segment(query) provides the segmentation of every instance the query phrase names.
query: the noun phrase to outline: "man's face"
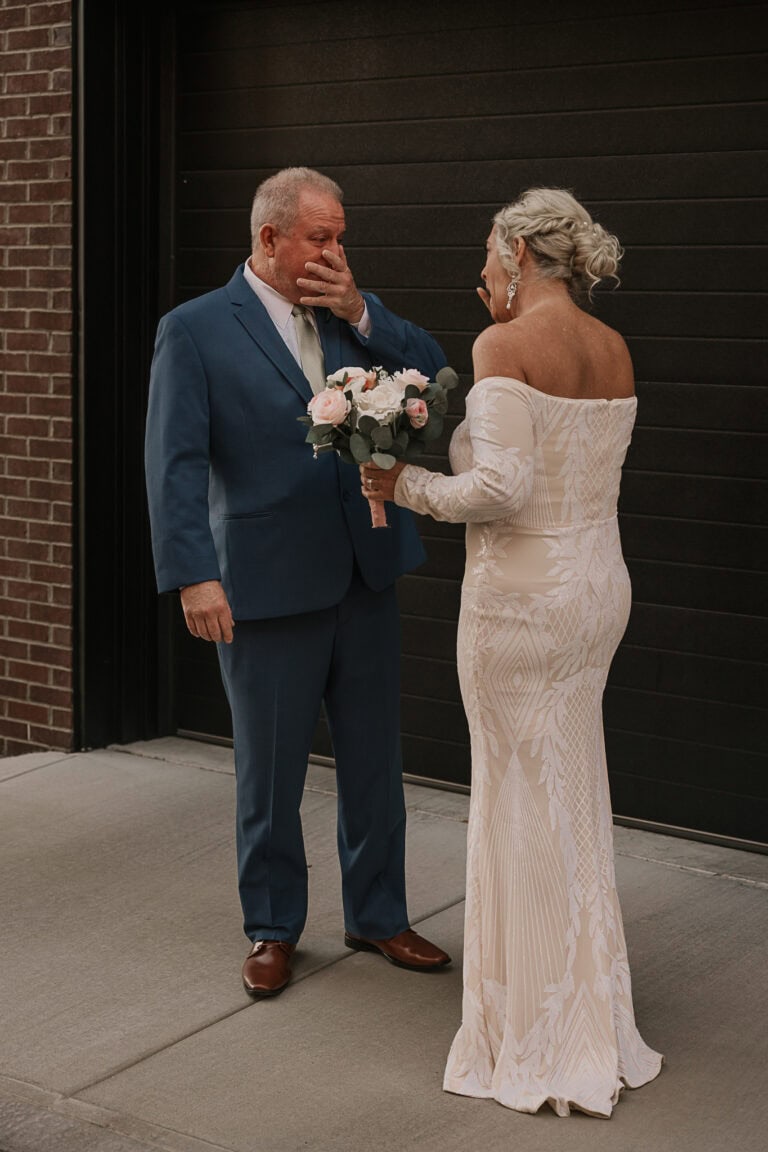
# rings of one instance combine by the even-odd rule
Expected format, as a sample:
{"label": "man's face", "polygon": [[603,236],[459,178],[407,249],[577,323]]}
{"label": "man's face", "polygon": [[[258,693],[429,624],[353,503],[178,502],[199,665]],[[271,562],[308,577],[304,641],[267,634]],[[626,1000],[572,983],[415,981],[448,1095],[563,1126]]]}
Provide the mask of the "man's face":
{"label": "man's face", "polygon": [[321,253],[326,248],[339,256],[345,228],[344,212],[340,203],[332,197],[308,188],[300,194],[297,216],[291,228],[285,232],[268,228],[262,229],[261,242],[268,258],[269,282],[274,289],[295,303],[310,293],[296,285],[298,277],[312,277],[305,267],[309,261],[328,266]]}

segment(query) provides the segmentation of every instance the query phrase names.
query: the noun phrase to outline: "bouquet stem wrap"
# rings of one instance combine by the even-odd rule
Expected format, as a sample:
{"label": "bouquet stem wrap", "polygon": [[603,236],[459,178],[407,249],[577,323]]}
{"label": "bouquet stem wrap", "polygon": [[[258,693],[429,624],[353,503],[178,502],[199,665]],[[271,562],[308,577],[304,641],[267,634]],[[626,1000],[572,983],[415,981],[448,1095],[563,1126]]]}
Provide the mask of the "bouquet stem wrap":
{"label": "bouquet stem wrap", "polygon": [[372,528],[384,528],[388,527],[386,515],[386,509],[384,501],[368,498],[368,502],[371,514]]}

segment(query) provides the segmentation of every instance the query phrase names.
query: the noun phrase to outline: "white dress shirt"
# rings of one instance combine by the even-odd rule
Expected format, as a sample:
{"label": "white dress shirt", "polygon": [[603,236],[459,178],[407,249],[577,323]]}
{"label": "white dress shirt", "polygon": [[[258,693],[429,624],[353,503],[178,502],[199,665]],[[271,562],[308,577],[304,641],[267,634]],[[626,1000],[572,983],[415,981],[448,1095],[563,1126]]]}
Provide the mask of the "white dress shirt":
{"label": "white dress shirt", "polygon": [[[278,332],[299,366],[301,367],[298,339],[292,314],[293,303],[272,288],[257,276],[252,270],[249,258],[244,265],[244,276],[247,282],[263,304]],[[368,338],[372,325],[366,304],[359,324],[352,325],[364,340]],[[310,306],[306,312],[317,329],[317,321],[313,310]]]}

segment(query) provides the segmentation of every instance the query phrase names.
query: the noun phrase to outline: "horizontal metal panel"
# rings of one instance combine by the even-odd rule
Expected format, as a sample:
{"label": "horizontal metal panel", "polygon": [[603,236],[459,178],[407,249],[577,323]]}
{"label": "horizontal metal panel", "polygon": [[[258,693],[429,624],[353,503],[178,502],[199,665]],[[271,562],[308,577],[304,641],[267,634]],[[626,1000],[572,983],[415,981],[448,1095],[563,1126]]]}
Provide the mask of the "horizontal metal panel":
{"label": "horizontal metal panel", "polygon": [[[629,816],[665,824],[765,843],[768,838],[768,804],[763,797],[739,796],[727,790],[706,789],[676,783],[674,779],[653,781],[621,771],[611,771],[611,789],[613,809],[619,816]],[[612,758],[619,759],[620,751]]]}
{"label": "horizontal metal panel", "polygon": [[736,384],[716,385],[638,381],[636,386],[638,397],[638,426],[647,426],[692,429],[719,429],[725,431],[768,431],[768,387],[743,387]]}
{"label": "horizontal metal panel", "polygon": [[668,562],[628,558],[627,563],[631,578],[634,598],[645,603],[654,603],[696,608],[708,611],[758,616],[765,610],[766,581],[764,574]]}
{"label": "horizontal metal panel", "polygon": [[752,339],[761,341],[765,340],[768,297],[764,294],[741,292],[730,294],[719,291],[673,291],[665,288],[655,291],[635,292],[626,287],[615,292],[596,293],[594,310],[599,319],[620,331],[628,340],[634,337],[673,337],[679,339]]}
{"label": "horizontal metal panel", "polygon": [[[757,245],[754,235],[744,236],[742,243],[726,242],[721,235],[710,236],[709,242],[696,247],[686,246],[680,241],[667,247],[658,246],[654,214],[654,244],[642,247],[627,247],[620,269],[622,292],[656,292],[666,298],[669,293],[690,292],[709,294],[720,301],[727,292],[739,293],[739,298],[730,300],[727,306],[737,317],[741,315],[742,294],[766,292],[766,249]],[[689,217],[696,217],[697,206],[690,203],[688,210]],[[729,207],[721,204],[721,218],[728,218]],[[670,311],[674,313],[674,297],[669,301]],[[684,332],[684,324],[677,329]]]}
{"label": "horizontal metal panel", "polygon": [[223,689],[219,685],[219,690],[201,691],[193,694],[176,692],[174,703],[175,727],[191,733],[232,739],[232,729],[231,716]]}
{"label": "horizontal metal panel", "polygon": [[470,783],[471,769],[469,744],[465,743],[458,744],[434,738],[424,738],[404,733],[402,739],[404,772],[435,780],[466,785]]}
{"label": "horizontal metal panel", "polygon": [[399,581],[399,601],[402,611],[410,615],[430,617],[440,620],[457,620],[460,601],[460,586],[456,580],[423,577],[417,574],[410,574]]}
{"label": "horizontal metal panel", "polygon": [[[638,379],[661,380],[693,384],[700,384],[764,386],[768,377],[768,342],[764,339],[711,339],[701,336],[690,338],[634,336],[625,332]],[[739,306],[736,298],[734,307]]]}
{"label": "horizontal metal panel", "polygon": [[426,698],[418,698],[404,694],[401,699],[401,721],[403,734],[429,738],[437,735],[443,741],[465,744],[469,742],[469,737],[465,715],[460,704]]}
{"label": "horizontal metal panel", "polygon": [[675,519],[671,517],[645,516],[634,514],[623,514],[621,520],[621,537],[625,556],[641,559],[654,559],[745,570],[764,571],[768,568],[768,528]]}
{"label": "horizontal metal panel", "polygon": [[765,799],[768,794],[768,757],[764,754],[730,751],[726,754],[696,740],[695,733],[691,733],[691,741],[680,742],[642,734],[617,731],[609,728],[606,734],[607,756],[612,779],[611,763],[618,762],[622,765],[620,771],[648,781],[672,782],[688,787],[731,792],[741,796]]}
{"label": "horizontal metal panel", "polygon": [[[745,662],[644,648],[624,644],[618,650],[611,669],[611,683],[614,687],[631,688],[703,700],[719,701],[762,709],[768,709],[768,666]],[[764,718],[768,734],[768,710]]]}
{"label": "horizontal metal panel", "polygon": [[428,558],[426,563],[419,568],[420,575],[427,576],[432,576],[460,581],[463,577],[465,562],[465,549],[463,540],[432,539],[424,542]]}
{"label": "horizontal metal panel", "polygon": [[[409,611],[409,602],[400,595],[402,648],[404,653],[419,656],[437,658],[449,661],[456,659],[456,622],[458,614],[442,618],[415,614]],[[404,580],[400,580],[401,589]]]}
{"label": "horizontal metal panel", "polygon": [[[764,437],[757,433],[636,427],[627,459],[627,465],[636,471],[677,472],[697,475],[757,479],[768,479],[768,454]],[[735,508],[733,518],[737,519]]]}
{"label": "horizontal metal panel", "polygon": [[426,658],[404,655],[402,662],[402,688],[403,696],[413,696],[416,700],[425,697],[453,704],[462,704],[455,661],[442,661],[433,657]]}
{"label": "horizontal metal panel", "polygon": [[270,127],[186,133],[179,137],[179,165],[185,170],[228,169],[259,165],[281,167],[294,164],[298,155],[306,165],[328,169],[341,164],[378,164],[383,156],[392,164],[450,163],[460,155],[464,164],[503,160],[552,158],[629,157],[763,148],[766,105],[758,103],[736,105],[700,105],[695,108],[625,110],[469,118],[465,120],[410,121],[399,123],[368,123],[364,121],[318,126]]}
{"label": "horizontal metal panel", "polygon": [[768,645],[768,619],[765,615],[755,616],[740,615],[682,607],[645,603],[635,596],[624,643],[636,647],[642,647],[754,662],[765,662]]}
{"label": "horizontal metal panel", "polygon": [[[676,250],[698,245],[702,250],[689,258],[708,260],[711,269],[729,244],[747,249],[734,255],[750,261],[746,274],[752,281],[752,261],[763,256],[759,249],[751,252],[747,246],[768,244],[768,203],[761,199],[708,199],[664,200],[654,197],[644,200],[585,201],[585,206],[632,251],[633,276],[643,276],[642,287],[652,286],[654,256],[667,260],[664,277],[656,273],[655,288],[665,287]],[[436,249],[432,259],[457,261],[451,267],[462,283],[475,284],[475,272],[484,258],[484,245],[495,212],[502,206],[503,200],[463,204],[355,204],[346,197],[347,251],[354,256],[353,266],[366,259],[365,271],[379,282],[396,285],[401,248]],[[249,206],[254,187],[238,207],[192,207],[179,213],[177,237],[180,248],[197,247],[230,248],[234,255],[249,247]],[[508,186],[503,194],[506,200],[519,189]],[[406,255],[414,272],[413,256]]]}
{"label": "horizontal metal panel", "polygon": [[[768,169],[765,152],[733,149],[724,152],[706,151],[692,154],[636,155],[541,158],[537,155],[523,159],[482,159],[469,164],[453,158],[441,163],[424,161],[402,165],[386,153],[371,164],[356,161],[340,164],[325,156],[318,161],[322,169],[343,187],[346,205],[379,205],[383,199],[390,205],[489,204],[493,209],[509,201],[523,188],[540,185],[572,188],[581,199],[698,199],[705,190],[707,198],[768,197]],[[261,155],[254,157],[240,154],[230,170],[180,170],[176,197],[180,209],[197,207],[242,209],[251,202],[256,186],[279,166],[278,160]],[[307,157],[296,148],[288,163],[307,163]]]}
{"label": "horizontal metal panel", "polygon": [[626,468],[623,475],[619,507],[621,511],[686,519],[764,525],[767,491],[766,483],[759,481],[671,473],[638,472]]}
{"label": "horizontal metal panel", "polygon": [[725,751],[731,750],[765,754],[765,711],[722,702],[695,700],[683,697],[617,687],[609,684],[605,692],[604,713],[606,728],[656,736],[670,740],[692,741]]}
{"label": "horizontal metal panel", "polygon": [[[350,101],[350,78],[346,73],[340,78],[336,62],[325,60],[326,77],[311,80],[305,75],[292,84],[287,83],[276,60],[271,85],[268,71],[259,70],[256,84],[236,85],[219,55],[197,57],[196,90],[185,94],[181,107],[180,131],[230,131],[267,123],[273,126],[327,125],[444,119],[455,114],[459,121],[474,117],[650,107],[655,108],[685,105],[758,101],[765,98],[765,76],[768,56],[757,54],[717,57],[717,84],[712,83],[713,63],[712,59],[669,59],[659,62],[516,70],[464,69],[459,75],[418,75],[418,82],[405,70],[401,78],[382,79],[372,70],[354,86],[354,99]],[[248,63],[240,52],[230,55],[233,68]],[[254,79],[252,61],[247,75]],[[456,129],[467,130],[461,121]]]}
{"label": "horizontal metal panel", "polygon": [[[482,5],[467,5],[465,0],[395,0],[385,4],[359,0],[353,5],[340,3],[253,5],[229,9],[217,2],[186,7],[179,29],[183,87],[194,89],[212,83],[204,62],[208,53],[228,53],[217,74],[227,76],[232,85],[315,82],[337,75],[341,65],[348,80],[385,75],[411,75],[508,69],[512,59],[524,74],[527,68],[592,63],[748,53],[764,42],[761,6],[732,3],[725,18],[721,0],[676,0],[673,12],[667,0],[624,0],[619,12],[614,0],[552,0],[544,7],[512,5],[506,0],[488,0]],[[318,48],[325,42],[332,46],[329,52]],[[524,58],[520,59],[520,42],[525,44]],[[695,10],[695,25],[686,9]]]}

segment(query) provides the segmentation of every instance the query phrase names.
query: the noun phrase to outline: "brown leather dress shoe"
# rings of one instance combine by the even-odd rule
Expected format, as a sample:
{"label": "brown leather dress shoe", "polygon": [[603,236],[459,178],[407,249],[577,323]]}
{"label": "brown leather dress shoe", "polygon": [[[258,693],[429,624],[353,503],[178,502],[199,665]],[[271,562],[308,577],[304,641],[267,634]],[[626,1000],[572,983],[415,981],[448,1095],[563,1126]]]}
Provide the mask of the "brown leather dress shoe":
{"label": "brown leather dress shoe", "polygon": [[295,944],[285,941],[255,941],[243,966],[242,977],[245,990],[253,997],[264,997],[276,995],[286,987],[290,980],[292,973],[290,961],[295,949]]}
{"label": "brown leather dress shoe", "polygon": [[416,971],[433,971],[450,963],[451,959],[449,955],[411,929],[408,929],[387,940],[376,940],[361,938],[345,932],[345,943],[347,947],[360,951],[378,952],[394,965]]}

